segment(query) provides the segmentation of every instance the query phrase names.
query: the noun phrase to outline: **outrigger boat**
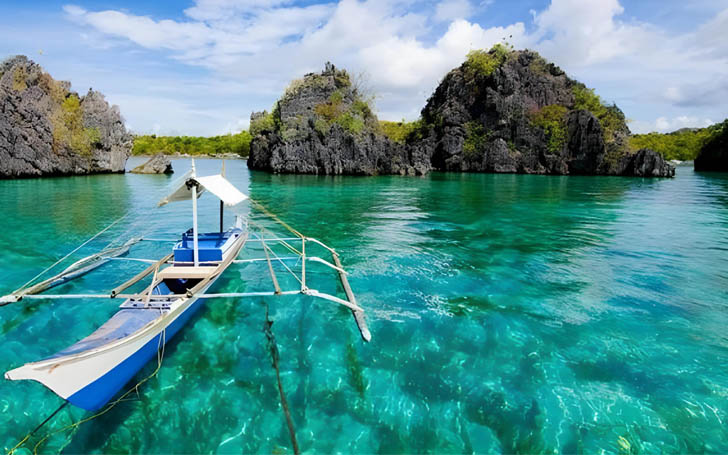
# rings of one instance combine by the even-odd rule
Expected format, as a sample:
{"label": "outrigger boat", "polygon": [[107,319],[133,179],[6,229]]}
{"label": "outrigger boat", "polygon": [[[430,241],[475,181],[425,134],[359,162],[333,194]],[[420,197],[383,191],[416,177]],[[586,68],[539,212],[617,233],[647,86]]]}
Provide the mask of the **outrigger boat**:
{"label": "outrigger boat", "polygon": [[[106,250],[79,261],[55,277],[0,298],[0,305],[32,298],[50,299],[69,298],[124,298],[120,308],[110,319],[87,337],[45,359],[27,364],[7,372],[4,377],[11,380],[36,380],[73,405],[91,411],[98,410],[111,400],[132,377],[153,358],[202,305],[205,299],[220,297],[242,297],[302,294],[321,298],[344,305],[352,312],[363,339],[369,341],[371,336],[365,322],[363,310],[356,302],[337,253],[318,240],[306,237],[289,228],[297,236],[290,238],[267,238],[254,232],[239,215],[233,227],[222,231],[223,206],[234,206],[249,199],[220,174],[202,177],[197,177],[193,161],[192,168],[174,187],[172,192],[159,202],[160,206],[171,202],[192,200],[192,228],[183,234],[171,253],[152,263],[143,271],[106,294],[70,294],[48,295],[43,292],[83,274],[128,251],[130,245],[144,239],[134,239],[119,247]],[[249,263],[255,261],[266,261],[275,289],[270,292],[228,293],[212,294],[206,293],[233,263]],[[343,299],[311,289],[306,286],[306,261],[322,263],[335,270],[339,276],[347,298]],[[220,232],[197,233],[197,198],[206,191],[220,199]],[[292,258],[301,264],[301,277],[294,275],[301,285],[297,290],[285,291],[280,289],[272,263],[278,260],[289,272],[294,272],[284,263]],[[247,242],[261,242],[265,258],[235,260]],[[306,242],[322,247],[332,254],[333,264],[321,258],[306,255]],[[299,254],[281,259],[267,244],[273,242],[284,244]],[[139,294],[121,294],[125,290],[152,274],[151,283]],[[300,250],[289,242],[300,241]]]}

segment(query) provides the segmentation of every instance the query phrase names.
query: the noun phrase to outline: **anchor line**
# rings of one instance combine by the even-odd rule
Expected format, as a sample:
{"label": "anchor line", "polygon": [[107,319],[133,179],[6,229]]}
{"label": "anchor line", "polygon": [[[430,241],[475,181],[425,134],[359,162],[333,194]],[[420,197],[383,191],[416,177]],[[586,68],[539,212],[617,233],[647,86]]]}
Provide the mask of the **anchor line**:
{"label": "anchor line", "polygon": [[265,332],[272,361],[272,365],[276,372],[277,384],[280,396],[281,403],[285,416],[289,434],[295,455],[299,455],[300,453],[295,433],[295,429],[283,388],[280,376],[280,372],[278,363],[279,357],[279,353],[274,335],[271,329],[273,322],[269,317],[269,308],[267,302],[265,304],[265,321],[263,331]]}
{"label": "anchor line", "polygon": [[[37,455],[40,446],[53,435],[69,430],[76,429],[81,425],[108,412],[119,403],[126,400],[124,399],[133,392],[139,393],[138,388],[157,374],[161,368],[165,352],[166,338],[166,328],[159,335],[159,340],[158,344],[157,357],[158,363],[156,368],[151,374],[140,381],[134,386],[129,389],[115,400],[109,404],[101,411],[89,417],[85,418],[47,434],[35,444],[32,454]],[[26,441],[30,436],[29,434],[16,448]],[[8,455],[12,455],[10,452]]]}
{"label": "anchor line", "polygon": [[65,401],[54,411],[44,420],[39,424],[30,432],[14,447],[8,451],[8,455],[13,455],[18,448],[20,447],[31,437],[42,427],[47,423],[70,402]]}

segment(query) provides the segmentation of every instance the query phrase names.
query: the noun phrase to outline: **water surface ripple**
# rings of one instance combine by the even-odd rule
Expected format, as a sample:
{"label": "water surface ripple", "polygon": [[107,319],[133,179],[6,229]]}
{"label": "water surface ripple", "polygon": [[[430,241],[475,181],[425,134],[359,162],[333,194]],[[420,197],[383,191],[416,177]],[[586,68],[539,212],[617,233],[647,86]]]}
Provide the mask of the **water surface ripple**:
{"label": "water surface ripple", "polygon": [[[409,453],[517,452],[526,453],[723,453],[728,452],[728,253],[728,174],[699,174],[681,166],[675,179],[447,174],[436,173],[424,178],[280,176],[249,172],[242,160],[226,163],[231,180],[303,233],[324,240],[340,252],[360,303],[367,309],[373,343],[362,344],[349,313],[333,304],[304,297],[268,299],[280,353],[281,376],[303,452]],[[52,435],[42,450],[70,453],[292,453],[262,327],[266,311],[263,300],[212,300],[168,346],[161,371],[127,401],[77,429]],[[188,228],[190,207],[184,204],[152,208],[171,180],[162,176],[102,176],[0,181],[0,204],[6,217],[0,234],[1,292],[10,291],[128,210],[132,229],[153,236],[175,235]],[[4,371],[52,353],[80,339],[109,317],[119,301],[34,301],[0,308],[0,370]],[[0,390],[0,442],[9,449],[62,402],[38,383],[1,381]],[[59,289],[64,292],[107,290],[145,265],[118,261]],[[248,264],[230,271],[214,288],[219,291],[271,290],[267,268]],[[321,291],[342,292],[325,268],[311,265],[309,278]],[[77,258],[132,233],[121,226],[77,254]],[[68,407],[44,431],[57,430],[88,414]],[[200,211],[211,214],[201,228],[216,229],[215,200],[202,198]],[[160,257],[165,247],[146,243],[131,252],[136,257]],[[199,160],[202,173],[217,172],[218,160]],[[180,159],[173,164],[179,176],[190,164]],[[151,374],[155,365],[148,365],[135,379]],[[294,287],[295,281],[281,277],[283,287]]]}

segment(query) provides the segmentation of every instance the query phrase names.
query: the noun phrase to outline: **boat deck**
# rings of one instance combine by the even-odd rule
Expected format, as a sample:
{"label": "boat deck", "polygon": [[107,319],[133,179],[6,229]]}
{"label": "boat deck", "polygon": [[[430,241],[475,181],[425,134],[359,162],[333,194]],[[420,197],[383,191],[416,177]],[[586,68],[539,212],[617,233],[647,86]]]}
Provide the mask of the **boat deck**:
{"label": "boat deck", "polygon": [[159,309],[122,309],[115,314],[94,332],[76,343],[56,353],[47,359],[51,359],[70,355],[97,348],[130,335],[162,315]]}

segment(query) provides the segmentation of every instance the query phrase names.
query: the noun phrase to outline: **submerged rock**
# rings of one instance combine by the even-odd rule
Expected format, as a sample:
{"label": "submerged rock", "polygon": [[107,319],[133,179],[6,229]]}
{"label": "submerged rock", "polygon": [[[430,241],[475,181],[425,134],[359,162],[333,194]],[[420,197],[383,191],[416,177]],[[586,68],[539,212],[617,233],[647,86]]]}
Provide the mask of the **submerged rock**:
{"label": "submerged rock", "polygon": [[89,89],[88,93],[82,97],[70,90],[70,83],[55,80],[37,64],[23,56],[16,56],[0,63],[0,178],[30,177],[34,176],[124,172],[126,161],[131,152],[132,138],[125,128],[118,107],[109,105],[102,94]]}
{"label": "submerged rock", "polygon": [[701,149],[698,156],[694,161],[694,170],[699,171],[728,172],[728,119],[721,124],[716,126],[716,130],[710,138]]}
{"label": "submerged rock", "polygon": [[170,158],[166,155],[162,153],[157,153],[147,161],[131,170],[130,173],[145,174],[170,174],[174,172],[172,166]]}

